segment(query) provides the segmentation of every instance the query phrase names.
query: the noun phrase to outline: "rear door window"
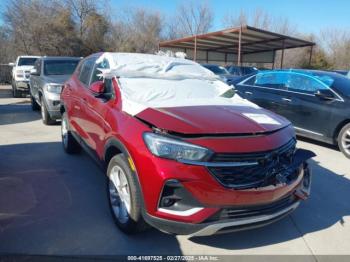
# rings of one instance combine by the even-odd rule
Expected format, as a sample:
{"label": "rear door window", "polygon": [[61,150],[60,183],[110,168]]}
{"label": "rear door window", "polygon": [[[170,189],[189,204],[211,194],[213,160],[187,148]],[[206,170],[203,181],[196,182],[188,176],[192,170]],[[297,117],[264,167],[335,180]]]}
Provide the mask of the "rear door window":
{"label": "rear door window", "polygon": [[289,75],[289,79],[287,85],[288,91],[290,91],[299,92],[307,94],[314,94],[319,90],[324,89],[328,89],[328,87],[319,80],[311,76],[305,75],[298,73],[290,73]]}

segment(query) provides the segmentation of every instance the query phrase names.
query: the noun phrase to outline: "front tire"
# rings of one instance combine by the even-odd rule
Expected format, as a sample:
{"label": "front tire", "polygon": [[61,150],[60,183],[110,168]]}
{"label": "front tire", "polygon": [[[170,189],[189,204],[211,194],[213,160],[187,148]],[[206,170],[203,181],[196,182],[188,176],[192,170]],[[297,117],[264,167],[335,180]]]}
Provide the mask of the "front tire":
{"label": "front tire", "polygon": [[127,234],[130,234],[140,232],[148,228],[148,227],[143,218],[141,213],[142,205],[141,192],[136,176],[130,168],[126,158],[123,154],[120,154],[115,156],[110,160],[107,171],[108,181],[108,192],[111,211],[115,221],[120,230]]}
{"label": "front tire", "polygon": [[66,153],[70,154],[74,154],[80,152],[81,148],[79,144],[76,140],[71,133],[70,129],[69,131],[69,126],[68,121],[67,114],[65,111],[62,116],[61,126],[61,130],[62,144],[64,149]]}
{"label": "front tire", "polygon": [[41,112],[42,120],[45,125],[52,125],[57,122],[53,119],[51,117],[46,107],[45,103],[43,99],[41,99]]}
{"label": "front tire", "polygon": [[341,151],[346,157],[350,159],[350,123],[348,123],[342,128],[338,136],[338,146]]}
{"label": "front tire", "polygon": [[32,95],[31,93],[30,95],[31,103],[31,107],[33,111],[39,111],[40,109],[40,107],[33,96]]}

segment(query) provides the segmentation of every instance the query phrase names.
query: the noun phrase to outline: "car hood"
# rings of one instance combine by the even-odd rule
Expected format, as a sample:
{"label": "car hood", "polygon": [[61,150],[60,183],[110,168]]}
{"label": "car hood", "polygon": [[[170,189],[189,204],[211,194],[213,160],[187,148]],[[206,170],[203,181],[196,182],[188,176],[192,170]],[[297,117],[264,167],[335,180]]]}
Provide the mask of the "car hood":
{"label": "car hood", "polygon": [[14,69],[19,70],[28,71],[34,68],[34,66],[27,65],[25,66],[16,66],[16,68]]}
{"label": "car hood", "polygon": [[53,83],[62,84],[67,81],[70,77],[70,75],[52,75],[48,76],[44,76],[44,78],[43,78],[46,83]]}
{"label": "car hood", "polygon": [[254,108],[247,106],[186,106],[184,107],[156,108],[148,108],[136,115],[137,118],[155,127],[176,133],[201,135],[206,134],[257,134],[276,131],[291,124],[288,120],[269,111],[259,108]]}

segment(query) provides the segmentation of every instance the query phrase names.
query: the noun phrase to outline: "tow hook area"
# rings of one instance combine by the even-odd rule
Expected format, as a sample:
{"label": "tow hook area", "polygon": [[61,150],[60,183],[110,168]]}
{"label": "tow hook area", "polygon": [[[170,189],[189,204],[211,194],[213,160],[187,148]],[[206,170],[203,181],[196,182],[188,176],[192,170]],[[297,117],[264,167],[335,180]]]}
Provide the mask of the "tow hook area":
{"label": "tow hook area", "polygon": [[305,163],[304,168],[304,175],[303,180],[300,186],[301,187],[297,189],[294,194],[299,198],[302,200],[306,200],[309,197],[311,189],[311,180],[312,175],[307,163]]}

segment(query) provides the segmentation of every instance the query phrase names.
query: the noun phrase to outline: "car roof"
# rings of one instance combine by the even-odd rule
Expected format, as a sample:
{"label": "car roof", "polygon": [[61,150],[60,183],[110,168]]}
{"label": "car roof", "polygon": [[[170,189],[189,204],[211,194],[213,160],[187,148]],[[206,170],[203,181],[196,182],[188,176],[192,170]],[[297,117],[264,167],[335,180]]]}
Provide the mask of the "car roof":
{"label": "car roof", "polygon": [[80,60],[83,58],[79,57],[74,57],[64,56],[66,57],[60,56],[44,56],[46,57],[42,57],[42,60],[46,61],[49,60]]}
{"label": "car roof", "polygon": [[26,55],[17,56],[20,58],[41,58],[41,56],[32,56]]}
{"label": "car roof", "polygon": [[212,66],[223,67],[223,66],[215,64],[200,64],[203,66]]}
{"label": "car roof", "polygon": [[321,74],[330,76],[335,77],[341,76],[341,75],[335,72],[329,71],[318,70],[308,69],[280,69],[276,70],[264,70],[259,73],[279,72],[287,72],[296,73],[313,74]]}

